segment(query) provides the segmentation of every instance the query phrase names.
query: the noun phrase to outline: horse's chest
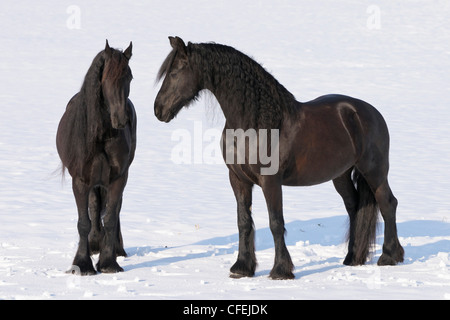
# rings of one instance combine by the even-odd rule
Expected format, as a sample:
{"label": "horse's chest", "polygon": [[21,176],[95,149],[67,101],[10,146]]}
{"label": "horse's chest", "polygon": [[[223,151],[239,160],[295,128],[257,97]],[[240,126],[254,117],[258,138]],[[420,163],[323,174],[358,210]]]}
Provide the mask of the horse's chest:
{"label": "horse's chest", "polygon": [[105,144],[105,152],[106,156],[107,164],[110,167],[112,178],[114,178],[118,175],[122,175],[128,168],[130,164],[131,152],[131,143],[125,139],[112,139],[110,142]]}
{"label": "horse's chest", "polygon": [[103,152],[99,152],[92,162],[91,169],[91,177],[93,177],[92,182],[95,184],[100,184],[106,186],[111,182],[123,175],[128,170],[131,160],[132,147],[130,142],[129,144],[126,139],[114,138],[108,140],[101,148]]}

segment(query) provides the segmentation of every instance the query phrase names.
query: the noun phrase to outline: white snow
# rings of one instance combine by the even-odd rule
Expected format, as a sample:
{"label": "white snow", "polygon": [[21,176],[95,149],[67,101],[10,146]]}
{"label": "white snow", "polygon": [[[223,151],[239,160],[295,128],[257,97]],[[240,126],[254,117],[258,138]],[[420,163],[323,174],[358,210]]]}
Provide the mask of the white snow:
{"label": "white snow", "polygon": [[[5,1],[0,2],[0,100],[0,299],[450,299],[450,87],[450,1],[423,1],[331,1],[205,1],[155,0],[143,2],[119,1]],[[225,120],[212,97],[204,97],[168,124],[161,123],[153,116],[153,103],[159,87],[154,82],[158,68],[170,50],[168,35],[178,35],[186,41],[226,43],[254,57],[302,102],[326,93],[343,93],[363,99],[377,107],[387,121],[391,136],[391,157],[390,184],[399,202],[397,217],[400,240],[405,249],[405,262],[397,266],[378,267],[375,262],[381,252],[383,225],[380,226],[377,249],[371,262],[364,266],[350,267],[341,264],[346,253],[345,238],[347,219],[342,201],[329,182],[312,188],[284,188],[284,206],[287,234],[286,239],[295,267],[295,280],[275,281],[267,278],[275,258],[264,199],[260,189],[255,187],[253,206],[258,266],[255,278],[229,279],[229,269],[237,257],[236,206],[225,165],[208,163],[176,164],[171,159],[171,152],[178,142],[171,139],[174,131],[183,129],[195,136],[194,126],[200,122],[203,134],[209,129],[220,130]],[[124,197],[121,218],[125,248],[129,256],[118,260],[126,272],[82,277],[67,274],[77,246],[77,214],[68,176],[62,182],[55,144],[56,128],[68,101],[77,91],[94,56],[104,48],[106,38],[112,47],[125,48],[133,40],[133,56],[130,63],[134,76],[130,95],[138,114],[138,145]],[[210,143],[205,140],[201,150]]]}

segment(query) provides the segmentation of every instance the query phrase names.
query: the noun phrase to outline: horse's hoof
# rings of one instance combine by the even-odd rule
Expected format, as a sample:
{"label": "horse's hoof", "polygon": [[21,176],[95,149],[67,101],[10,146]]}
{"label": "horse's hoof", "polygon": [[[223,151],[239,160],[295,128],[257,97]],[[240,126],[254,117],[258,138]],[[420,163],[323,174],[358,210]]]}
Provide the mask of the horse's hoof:
{"label": "horse's hoof", "polygon": [[395,257],[397,258],[391,257],[383,253],[380,257],[377,263],[378,266],[383,266],[396,265],[400,262],[403,262],[403,257]]}
{"label": "horse's hoof", "polygon": [[229,277],[234,279],[238,279],[248,277],[253,277],[253,275],[249,274],[245,274],[230,272]]}
{"label": "horse's hoof", "polygon": [[293,271],[293,266],[290,262],[285,265],[281,264],[274,266],[270,273],[269,277],[274,280],[282,280],[293,279],[296,277],[295,276],[292,271]]}
{"label": "horse's hoof", "polygon": [[116,263],[118,262],[114,262],[109,265],[103,265],[97,264],[97,270],[102,273],[115,273],[122,272],[125,270]]}
{"label": "horse's hoof", "polygon": [[269,276],[272,280],[288,280],[295,279],[295,275],[291,272],[280,274],[275,273],[271,272]]}
{"label": "horse's hoof", "polygon": [[235,264],[230,268],[230,278],[234,278],[236,279],[244,277],[253,277],[255,272],[256,266],[256,264],[251,264],[253,265],[249,266],[245,263],[239,260],[237,260]]}

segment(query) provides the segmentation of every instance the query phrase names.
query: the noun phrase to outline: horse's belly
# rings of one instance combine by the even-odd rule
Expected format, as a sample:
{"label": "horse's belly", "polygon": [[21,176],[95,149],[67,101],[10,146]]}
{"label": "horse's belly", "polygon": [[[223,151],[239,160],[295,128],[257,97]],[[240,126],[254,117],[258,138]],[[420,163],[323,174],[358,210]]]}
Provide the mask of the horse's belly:
{"label": "horse's belly", "polygon": [[349,164],[344,165],[332,170],[327,170],[325,167],[321,170],[313,172],[313,169],[305,168],[305,170],[290,172],[290,174],[284,177],[283,181],[283,185],[290,186],[308,186],[320,184],[334,179],[344,174],[347,170],[353,166],[350,162]]}
{"label": "horse's belly", "polygon": [[318,150],[310,149],[305,152],[302,152],[298,154],[292,159],[284,172],[283,179],[283,184],[293,186],[308,186],[323,183],[334,179],[340,176],[355,164],[355,156],[351,149],[347,148],[330,148],[326,150]]}

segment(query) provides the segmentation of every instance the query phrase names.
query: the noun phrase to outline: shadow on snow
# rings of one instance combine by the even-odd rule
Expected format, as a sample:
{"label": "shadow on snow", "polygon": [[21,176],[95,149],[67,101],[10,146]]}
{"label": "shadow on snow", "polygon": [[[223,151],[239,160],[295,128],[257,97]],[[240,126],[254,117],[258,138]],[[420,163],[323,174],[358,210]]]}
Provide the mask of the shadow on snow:
{"label": "shadow on snow", "polygon": [[[410,264],[418,260],[423,260],[442,252],[447,252],[450,245],[450,239],[440,239],[433,241],[434,237],[450,238],[450,223],[431,220],[421,220],[417,221],[409,221],[398,223],[399,236],[403,243],[405,251],[405,264]],[[312,245],[329,246],[338,246],[346,243],[347,217],[343,215],[326,218],[315,219],[304,221],[298,220],[285,224],[286,232],[285,238],[287,246],[295,246],[299,244],[305,248]],[[177,247],[154,247],[150,246],[138,247],[130,247],[126,249],[129,257],[135,256],[145,256],[151,253],[160,253],[167,250],[195,246],[205,246],[201,252],[191,252],[186,254],[161,258],[154,260],[142,262],[124,267],[125,271],[141,268],[147,268],[166,265],[177,262],[208,257],[233,254],[238,251],[238,233],[227,236],[216,237]],[[324,265],[323,268],[311,270],[296,270],[296,278],[315,273],[320,273],[336,267],[336,263],[342,262],[346,254],[336,248],[336,257],[310,262],[301,266],[303,268],[314,265]],[[273,239],[270,229],[266,227],[256,230],[255,237],[256,254],[261,251],[273,248]],[[416,237],[430,237],[429,243],[415,246],[408,243],[408,239]],[[380,221],[378,231],[377,245],[380,247],[382,243],[384,224]],[[269,274],[270,270],[258,270],[254,276],[264,276]],[[368,264],[374,263],[376,257],[382,253],[379,247]],[[295,264],[295,251],[292,255]]]}

